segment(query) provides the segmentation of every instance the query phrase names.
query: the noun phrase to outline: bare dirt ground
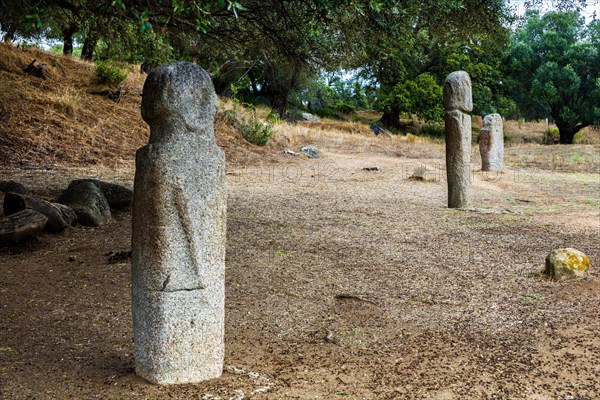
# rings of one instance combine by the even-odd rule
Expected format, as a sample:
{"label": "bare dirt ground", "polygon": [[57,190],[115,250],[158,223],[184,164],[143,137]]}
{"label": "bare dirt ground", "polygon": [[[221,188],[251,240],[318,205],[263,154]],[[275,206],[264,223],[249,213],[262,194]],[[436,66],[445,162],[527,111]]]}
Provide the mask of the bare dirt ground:
{"label": "bare dirt ground", "polygon": [[[278,163],[228,168],[228,227],[226,289],[226,370],[221,378],[201,384],[165,387],[152,386],[135,376],[130,308],[130,262],[126,259],[109,264],[109,253],[130,250],[130,213],[116,214],[110,224],[97,228],[76,227],[58,235],[44,234],[26,243],[0,249],[0,397],[7,399],[164,399],[566,399],[600,399],[600,177],[597,172],[598,158],[588,171],[574,173],[524,168],[517,152],[507,151],[509,169],[496,177],[474,172],[476,211],[447,210],[442,146],[431,144],[428,157],[363,151],[358,153],[331,148],[318,160],[279,157]],[[13,178],[27,184],[39,195],[52,199],[74,177],[91,176],[131,184],[133,172],[130,164],[118,169],[1,170],[1,179]],[[575,247],[589,255],[593,267],[588,279],[557,283],[540,276],[546,254],[556,247]],[[437,181],[424,183],[407,179],[418,165],[428,165]],[[597,154],[598,147],[585,147],[587,154]],[[381,172],[363,171],[377,165]]]}

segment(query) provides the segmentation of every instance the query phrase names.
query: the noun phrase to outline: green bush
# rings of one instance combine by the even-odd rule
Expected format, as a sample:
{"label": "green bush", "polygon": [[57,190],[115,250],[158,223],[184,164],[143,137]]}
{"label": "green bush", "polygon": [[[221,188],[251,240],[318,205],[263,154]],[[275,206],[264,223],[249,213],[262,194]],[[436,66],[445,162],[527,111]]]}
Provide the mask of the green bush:
{"label": "green bush", "polygon": [[272,124],[270,125],[275,125],[282,121],[280,119],[280,118],[278,114],[274,112],[270,112],[266,119],[267,123]]}
{"label": "green bush", "polygon": [[583,131],[579,131],[574,135],[573,142],[575,144],[591,144],[589,140],[587,138]]}
{"label": "green bush", "polygon": [[351,114],[355,112],[355,107],[351,105],[344,103],[340,103],[336,106],[335,111],[342,114]]}
{"label": "green bush", "polygon": [[553,128],[549,128],[545,131],[545,135],[544,138],[545,138],[544,142],[548,144],[552,144],[559,140],[560,135],[559,130],[557,127],[551,127]]}
{"label": "green bush", "polygon": [[109,84],[119,84],[127,78],[127,71],[123,68],[116,64],[110,61],[98,61],[96,64],[95,71],[94,71],[96,75],[102,83]]}
{"label": "green bush", "polygon": [[336,112],[333,108],[328,107],[326,108],[319,109],[314,111],[314,115],[315,114],[320,117],[323,118],[339,119],[339,118]]}
{"label": "green bush", "polygon": [[441,138],[445,137],[445,130],[443,125],[431,124],[427,124],[429,125],[422,125],[419,131],[419,135],[424,136],[434,137],[437,138]]}
{"label": "green bush", "polygon": [[238,124],[239,114],[239,112],[236,105],[233,109],[228,109],[223,111],[223,120],[227,123],[231,125],[235,125]]}
{"label": "green bush", "polygon": [[257,118],[253,118],[248,121],[242,121],[240,124],[240,129],[245,140],[250,143],[258,145],[263,146],[267,144],[272,134],[272,125],[264,122]]}

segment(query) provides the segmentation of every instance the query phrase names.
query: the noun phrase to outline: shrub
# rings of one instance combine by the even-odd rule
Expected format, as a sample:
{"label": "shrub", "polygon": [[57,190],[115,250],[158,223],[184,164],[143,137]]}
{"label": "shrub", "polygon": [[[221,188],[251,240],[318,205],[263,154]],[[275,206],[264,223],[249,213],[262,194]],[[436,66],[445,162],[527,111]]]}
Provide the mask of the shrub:
{"label": "shrub", "polygon": [[316,110],[314,112],[318,117],[324,118],[339,119],[339,117],[334,109],[330,107],[326,107],[328,108],[324,108]]}
{"label": "shrub", "polygon": [[258,145],[263,146],[267,144],[272,134],[272,125],[264,122],[256,118],[253,118],[248,121],[241,121],[240,125],[240,129],[245,140],[250,143]]}
{"label": "shrub", "polygon": [[337,111],[338,113],[347,114],[351,114],[355,112],[355,107],[351,105],[344,103],[340,103],[336,106],[335,111]]}
{"label": "shrub", "polygon": [[421,126],[419,133],[419,135],[424,136],[434,137],[437,138],[441,138],[445,137],[445,133],[444,126],[435,124],[435,125],[431,124],[429,125],[425,125]]}
{"label": "shrub", "polygon": [[238,124],[239,114],[238,110],[236,105],[236,107],[229,109],[223,111],[223,121],[231,125],[235,125]]}
{"label": "shrub", "polygon": [[281,122],[279,115],[276,113],[273,112],[269,113],[266,119],[267,123],[272,124],[270,125],[275,125]]}
{"label": "shrub", "polygon": [[551,127],[553,128],[548,128],[545,132],[544,138],[544,142],[547,144],[552,144],[559,140],[560,135],[559,133],[559,129],[556,127]]}
{"label": "shrub", "polygon": [[575,144],[591,144],[591,143],[586,136],[584,132],[585,131],[579,131],[574,135],[573,142]]}
{"label": "shrub", "polygon": [[102,83],[109,84],[118,84],[125,80],[127,76],[127,71],[118,65],[110,61],[98,61],[96,64],[95,71],[94,71],[96,75]]}

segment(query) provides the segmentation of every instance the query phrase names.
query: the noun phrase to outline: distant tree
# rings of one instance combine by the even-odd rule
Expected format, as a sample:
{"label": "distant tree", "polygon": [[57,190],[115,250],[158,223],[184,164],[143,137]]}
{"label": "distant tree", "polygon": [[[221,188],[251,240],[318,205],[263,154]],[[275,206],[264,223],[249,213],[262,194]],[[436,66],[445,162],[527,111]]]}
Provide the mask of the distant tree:
{"label": "distant tree", "polygon": [[381,122],[389,128],[400,128],[400,115],[416,116],[422,119],[436,120],[440,118],[440,108],[430,106],[441,102],[441,89],[445,76],[456,68],[464,69],[485,79],[486,84],[493,81],[492,75],[485,72],[483,66],[495,61],[504,50],[484,54],[487,49],[500,48],[508,39],[506,23],[511,15],[502,0],[494,0],[483,2],[477,0],[439,1],[418,2],[394,0],[386,3],[385,7],[378,11],[371,11],[356,15],[357,20],[351,28],[360,31],[363,37],[357,44],[356,58],[358,66],[364,66],[365,78],[373,82],[378,91],[379,107],[382,112]]}
{"label": "distant tree", "polygon": [[38,3],[34,0],[23,0],[18,2],[9,0],[0,0],[0,28],[4,34],[3,41],[11,43],[17,36],[24,37],[29,37],[34,36],[39,33],[43,27],[41,20],[41,16],[45,10],[39,10]]}
{"label": "distant tree", "polygon": [[436,122],[441,121],[443,116],[442,101],[442,88],[437,82],[436,78],[428,73],[424,73],[411,80],[404,80],[400,82],[390,91],[379,100],[380,106],[385,109],[393,107],[396,107],[401,113],[416,117],[422,120]]}
{"label": "distant tree", "polygon": [[526,117],[533,118],[552,117],[559,130],[561,144],[571,144],[576,133],[588,126],[600,123],[600,21],[595,20],[586,26],[584,18],[576,12],[551,12],[542,16],[536,11],[526,13],[524,26],[515,33],[507,62],[511,80],[511,92],[519,107]]}

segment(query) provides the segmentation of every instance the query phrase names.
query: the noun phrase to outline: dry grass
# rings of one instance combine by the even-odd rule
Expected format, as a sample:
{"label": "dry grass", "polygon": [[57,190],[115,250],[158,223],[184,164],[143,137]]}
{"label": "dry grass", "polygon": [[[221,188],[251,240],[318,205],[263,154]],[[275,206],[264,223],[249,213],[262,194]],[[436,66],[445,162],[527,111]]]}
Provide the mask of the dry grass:
{"label": "dry grass", "polygon": [[369,131],[369,126],[361,123],[344,122],[338,121],[324,120],[320,122],[304,122],[292,125],[280,125],[276,127],[274,141],[284,144],[291,148],[310,145],[326,151],[337,152],[343,152],[347,154],[380,154],[411,158],[441,158],[443,154],[443,146],[428,139],[410,134],[389,136],[383,135],[375,136]]}
{"label": "dry grass", "polygon": [[81,112],[82,101],[80,93],[76,89],[72,88],[67,88],[64,92],[60,93],[55,93],[49,94],[49,100],[54,104],[58,111],[63,113],[71,117],[73,117]]}
{"label": "dry grass", "polygon": [[[545,121],[526,121],[504,120],[504,132],[509,138],[508,145],[535,143],[540,144],[544,142],[544,137],[546,129],[546,125]],[[583,130],[576,136],[575,141],[576,144],[600,144],[600,131],[591,127]],[[555,124],[549,124],[550,128],[555,128]]]}
{"label": "dry grass", "polygon": [[[133,165],[135,151],[146,143],[149,129],[140,115],[141,94],[145,76],[133,71],[119,87],[125,93],[120,103],[90,93],[108,88],[98,83],[93,71],[94,64],[69,57],[59,57],[36,48],[20,49],[0,42],[0,166],[48,167],[97,165],[117,168],[124,165]],[[373,136],[369,128],[369,122],[379,119],[380,114],[372,111],[361,111],[352,117],[358,122],[338,121],[325,119],[320,122],[282,123],[274,125],[272,138],[266,146],[259,146],[248,143],[228,119],[227,112],[236,106],[232,101],[221,100],[215,121],[216,141],[225,151],[229,163],[235,165],[274,163],[286,157],[283,151],[288,148],[295,150],[302,146],[312,145],[326,152],[342,151],[351,154],[379,153],[396,157],[442,159],[444,151],[443,138],[420,137],[415,135]],[[507,143],[507,154],[513,158],[513,165],[555,169],[558,159],[561,170],[596,171],[598,167],[598,147],[572,147],[566,160],[564,151],[548,146],[520,148],[523,143],[540,143],[543,137],[546,123],[506,121],[504,127],[510,139]],[[47,64],[46,79],[32,77],[21,70],[33,60]],[[267,119],[271,109],[264,107],[249,109],[238,106],[237,111],[245,118]],[[583,142],[600,144],[600,132],[588,129],[581,134]],[[480,118],[474,118],[473,125],[481,124]]]}
{"label": "dry grass", "polygon": [[506,164],[513,168],[522,168],[535,169],[558,172],[569,172],[600,173],[600,145],[572,145],[568,146],[560,145],[550,145],[528,144],[518,146],[506,147],[505,156]]}
{"label": "dry grass", "polygon": [[[33,167],[51,167],[57,165],[116,164],[133,159],[133,154],[147,139],[147,129],[140,116],[139,110],[140,96],[143,78],[133,73],[121,87],[124,92],[123,100],[118,104],[105,98],[88,93],[96,84],[92,64],[69,57],[58,57],[37,49],[17,49],[9,45],[0,44],[0,90],[1,94],[0,117],[0,152],[2,165],[17,165]],[[26,74],[21,70],[34,59],[38,60],[35,64],[46,63],[45,80]]]}

